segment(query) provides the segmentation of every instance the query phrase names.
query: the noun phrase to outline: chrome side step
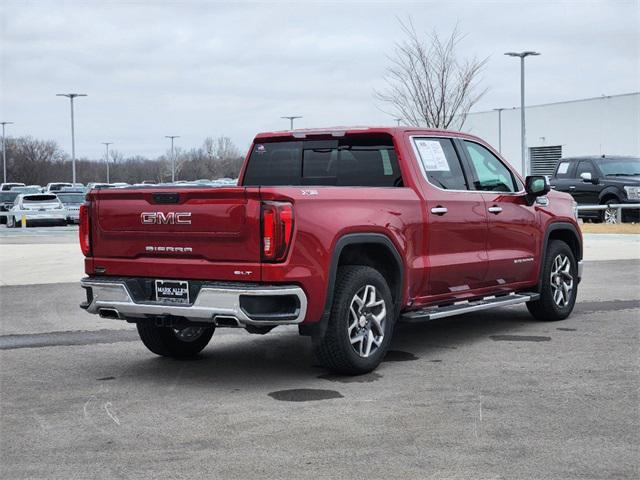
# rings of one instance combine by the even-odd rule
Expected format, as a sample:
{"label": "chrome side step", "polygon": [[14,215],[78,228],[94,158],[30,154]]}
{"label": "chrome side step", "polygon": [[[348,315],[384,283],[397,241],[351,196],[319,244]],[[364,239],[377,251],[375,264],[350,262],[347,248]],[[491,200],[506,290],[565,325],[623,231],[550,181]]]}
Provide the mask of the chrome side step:
{"label": "chrome side step", "polygon": [[419,310],[407,312],[401,315],[400,321],[404,323],[417,323],[457,315],[485,310],[498,307],[513,305],[535,300],[539,299],[539,294],[534,292],[525,292],[523,293],[486,297],[480,300],[469,301],[453,304],[453,305],[429,307]]}

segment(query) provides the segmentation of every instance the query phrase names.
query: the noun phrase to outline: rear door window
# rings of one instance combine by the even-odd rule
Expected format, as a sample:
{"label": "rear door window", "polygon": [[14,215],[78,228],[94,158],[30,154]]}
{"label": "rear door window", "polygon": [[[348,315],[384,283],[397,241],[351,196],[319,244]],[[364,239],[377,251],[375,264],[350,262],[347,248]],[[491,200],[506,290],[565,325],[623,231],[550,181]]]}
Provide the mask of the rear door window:
{"label": "rear door window", "polygon": [[390,135],[369,135],[352,135],[337,139],[326,140],[276,141],[255,144],[251,153],[243,182],[243,186],[322,186],[351,186],[392,187],[403,186],[402,178],[392,140]]}
{"label": "rear door window", "polygon": [[414,143],[420,162],[421,168],[429,183],[439,188],[447,190],[468,190],[468,184],[464,174],[461,162],[455,149],[452,140],[447,138],[415,138]]}

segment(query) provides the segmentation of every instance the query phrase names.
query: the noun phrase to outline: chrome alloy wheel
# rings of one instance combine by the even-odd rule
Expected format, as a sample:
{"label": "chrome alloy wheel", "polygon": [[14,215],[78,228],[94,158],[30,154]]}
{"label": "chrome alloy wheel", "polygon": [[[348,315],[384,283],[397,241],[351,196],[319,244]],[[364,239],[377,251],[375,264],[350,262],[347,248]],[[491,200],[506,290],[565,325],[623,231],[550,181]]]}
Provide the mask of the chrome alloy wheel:
{"label": "chrome alloy wheel", "polygon": [[552,265],[550,281],[554,302],[559,307],[566,307],[570,302],[573,291],[574,281],[571,271],[571,262],[568,256],[560,254],[555,257]]}
{"label": "chrome alloy wheel", "polygon": [[179,329],[173,329],[175,336],[180,340],[184,342],[192,342],[198,339],[203,333],[205,329],[204,327],[186,327]]}
{"label": "chrome alloy wheel", "polygon": [[385,301],[376,288],[372,285],[366,285],[359,290],[354,296],[351,302],[349,310],[349,319],[348,334],[350,342],[354,350],[360,357],[367,358],[381,346],[384,338],[384,331],[387,311]]}
{"label": "chrome alloy wheel", "polygon": [[617,209],[612,208],[608,207],[608,208],[604,210],[603,219],[604,223],[611,224],[616,224],[617,222]]}

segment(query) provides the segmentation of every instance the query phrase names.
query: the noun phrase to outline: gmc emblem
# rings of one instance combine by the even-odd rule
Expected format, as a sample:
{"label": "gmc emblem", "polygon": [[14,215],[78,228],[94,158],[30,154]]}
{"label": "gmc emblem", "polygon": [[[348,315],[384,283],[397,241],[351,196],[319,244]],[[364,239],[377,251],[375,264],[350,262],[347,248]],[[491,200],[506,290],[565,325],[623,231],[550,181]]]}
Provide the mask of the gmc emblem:
{"label": "gmc emblem", "polygon": [[191,212],[142,212],[140,215],[141,224],[191,224]]}

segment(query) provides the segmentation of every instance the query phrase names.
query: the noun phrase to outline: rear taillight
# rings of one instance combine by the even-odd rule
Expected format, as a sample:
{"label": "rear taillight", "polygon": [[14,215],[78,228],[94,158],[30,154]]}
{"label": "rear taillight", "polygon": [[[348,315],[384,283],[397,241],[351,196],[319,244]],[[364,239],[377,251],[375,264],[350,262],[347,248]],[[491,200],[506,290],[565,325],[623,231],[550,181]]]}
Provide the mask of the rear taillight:
{"label": "rear taillight", "polygon": [[79,211],[79,240],[82,253],[86,256],[90,256],[91,254],[90,222],[90,204],[81,204]]}
{"label": "rear taillight", "polygon": [[264,202],[262,205],[262,260],[269,262],[277,262],[285,259],[291,242],[293,230],[293,208],[290,203],[280,202]]}

